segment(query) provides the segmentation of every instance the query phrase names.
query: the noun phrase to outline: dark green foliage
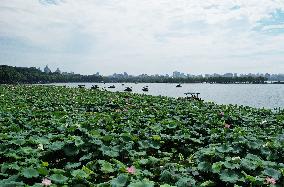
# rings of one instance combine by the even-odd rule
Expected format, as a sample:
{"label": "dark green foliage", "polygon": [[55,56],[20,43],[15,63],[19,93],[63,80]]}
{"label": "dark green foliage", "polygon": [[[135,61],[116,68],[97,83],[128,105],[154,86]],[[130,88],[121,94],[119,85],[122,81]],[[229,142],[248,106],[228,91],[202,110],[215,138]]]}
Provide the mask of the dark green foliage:
{"label": "dark green foliage", "polygon": [[68,74],[50,73],[45,73],[33,67],[32,68],[20,67],[15,67],[4,65],[0,65],[0,84],[7,84],[28,83],[45,83],[66,82],[100,82],[104,79],[101,76],[93,75]]}
{"label": "dark green foliage", "polygon": [[[113,93],[105,91],[49,86],[14,86],[2,85],[0,89],[0,186],[41,186],[42,179],[48,179],[56,186],[110,186],[117,187],[128,186],[132,187],[159,186],[165,187],[176,186],[268,186],[267,179],[276,179],[276,186],[284,186],[284,127],[284,111],[274,112],[270,110],[228,105],[220,105],[198,101],[178,100],[173,98],[124,93]],[[90,111],[90,106],[97,109]],[[224,125],[229,124],[229,129]]]}

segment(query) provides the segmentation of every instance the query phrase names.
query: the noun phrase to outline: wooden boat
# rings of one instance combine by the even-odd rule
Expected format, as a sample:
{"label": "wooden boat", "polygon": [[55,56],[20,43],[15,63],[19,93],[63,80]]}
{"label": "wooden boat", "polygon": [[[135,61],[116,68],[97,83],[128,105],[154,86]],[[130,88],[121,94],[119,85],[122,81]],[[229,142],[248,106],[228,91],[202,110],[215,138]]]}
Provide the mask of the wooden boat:
{"label": "wooden boat", "polygon": [[188,92],[183,94],[187,95],[186,96],[186,99],[192,100],[196,100],[203,101],[200,97],[199,99],[199,94],[201,93]]}
{"label": "wooden boat", "polygon": [[132,88],[128,87],[126,87],[124,91],[126,91],[131,92],[132,90]]}
{"label": "wooden boat", "polygon": [[149,91],[148,87],[144,87],[143,86],[142,91],[146,92]]}
{"label": "wooden boat", "polygon": [[115,86],[113,85],[111,86],[107,87],[109,88],[115,88]]}
{"label": "wooden boat", "polygon": [[91,89],[98,89],[100,87],[97,85],[92,85]]}
{"label": "wooden boat", "polygon": [[181,84],[177,84],[179,85],[176,85],[176,87],[182,87]]}
{"label": "wooden boat", "polygon": [[85,85],[78,85],[78,88],[85,88]]}

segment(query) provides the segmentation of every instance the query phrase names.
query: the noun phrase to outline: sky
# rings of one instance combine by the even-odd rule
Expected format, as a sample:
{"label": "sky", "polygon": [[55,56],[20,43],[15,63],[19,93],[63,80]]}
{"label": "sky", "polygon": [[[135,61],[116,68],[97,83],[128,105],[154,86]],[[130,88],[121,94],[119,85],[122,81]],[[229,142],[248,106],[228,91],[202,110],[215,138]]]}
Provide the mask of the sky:
{"label": "sky", "polygon": [[0,64],[25,67],[43,67],[47,64],[54,71],[57,67],[64,71],[85,74],[92,74],[99,72],[104,75],[123,72],[136,75],[144,73],[151,74],[170,74],[174,71],[179,71],[191,74],[220,73],[232,72],[241,73],[284,73],[284,0],[134,0],[1,0],[0,7]]}

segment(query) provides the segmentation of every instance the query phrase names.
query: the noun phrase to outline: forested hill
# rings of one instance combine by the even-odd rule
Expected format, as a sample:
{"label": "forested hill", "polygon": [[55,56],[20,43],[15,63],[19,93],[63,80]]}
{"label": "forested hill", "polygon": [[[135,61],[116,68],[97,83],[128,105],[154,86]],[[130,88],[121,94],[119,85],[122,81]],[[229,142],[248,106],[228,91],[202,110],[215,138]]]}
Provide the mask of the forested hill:
{"label": "forested hill", "polygon": [[29,68],[25,67],[15,67],[4,65],[0,65],[0,84],[7,84],[30,83],[55,83],[62,82],[60,83],[71,82],[132,82],[136,82],[159,83],[204,83],[202,82],[211,83],[226,83],[224,84],[233,83],[254,83],[256,84],[263,83],[268,79],[263,77],[195,77],[179,78],[175,78],[163,76],[138,76],[116,77],[112,77],[93,75],[68,74],[62,74],[54,72],[49,73],[45,73],[34,67]]}
{"label": "forested hill", "polygon": [[29,68],[25,67],[14,67],[5,65],[1,65],[0,68],[0,84],[4,84],[25,83],[44,83],[65,82],[98,82],[103,80],[103,77],[95,75],[91,75],[69,74],[65,75],[58,73],[45,73],[33,67]]}

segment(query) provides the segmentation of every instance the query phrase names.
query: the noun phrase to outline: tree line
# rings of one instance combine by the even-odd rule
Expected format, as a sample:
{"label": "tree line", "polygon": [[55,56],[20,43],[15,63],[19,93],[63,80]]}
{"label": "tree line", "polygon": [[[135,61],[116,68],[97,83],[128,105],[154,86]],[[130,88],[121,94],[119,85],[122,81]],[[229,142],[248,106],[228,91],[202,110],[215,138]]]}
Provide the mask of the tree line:
{"label": "tree line", "polygon": [[0,68],[0,84],[11,84],[24,83],[28,84],[39,83],[56,83],[63,82],[61,83],[72,82],[99,82],[103,81],[103,76],[91,75],[69,74],[62,74],[54,72],[48,73],[43,72],[33,67],[29,68],[25,67],[15,67],[3,65],[1,65]]}
{"label": "tree line", "polygon": [[193,77],[179,78],[175,78],[163,76],[159,76],[155,77],[151,76],[145,76],[143,77],[137,77],[117,78],[106,78],[107,82],[131,82],[144,83],[142,82],[151,83],[208,83],[215,84],[213,83],[228,84],[234,84],[232,83],[241,84],[264,84],[267,79],[268,78],[262,77]]}
{"label": "tree line", "polygon": [[111,83],[120,82],[132,82],[163,83],[215,83],[230,84],[234,83],[245,84],[263,84],[268,79],[264,77],[197,77],[175,78],[163,76],[139,76],[115,77],[110,77],[95,75],[66,74],[62,74],[53,72],[49,73],[45,73],[34,67],[29,68],[25,67],[15,67],[4,65],[0,65],[0,84],[22,84],[47,83],[56,83],[79,82],[113,82]]}

